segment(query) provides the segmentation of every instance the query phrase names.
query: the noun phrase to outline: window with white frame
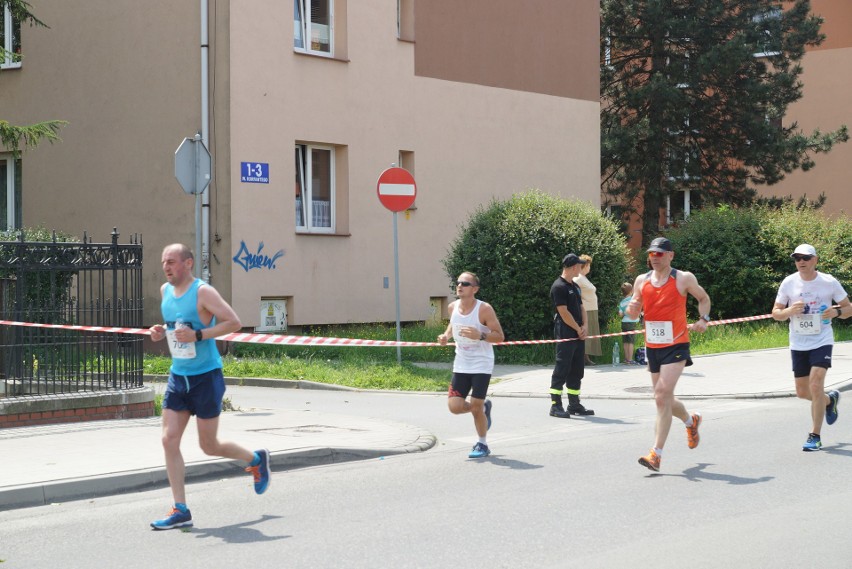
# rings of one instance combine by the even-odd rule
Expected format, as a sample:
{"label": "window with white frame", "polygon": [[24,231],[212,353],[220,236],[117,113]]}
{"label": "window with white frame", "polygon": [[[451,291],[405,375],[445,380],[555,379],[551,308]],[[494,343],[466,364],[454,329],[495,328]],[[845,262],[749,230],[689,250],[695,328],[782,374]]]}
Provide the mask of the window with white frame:
{"label": "window with white frame", "polygon": [[297,231],[312,233],[333,233],[335,229],[335,201],[334,148],[305,144],[296,144],[295,149],[295,218]]}
{"label": "window with white frame", "polygon": [[20,159],[16,159],[8,155],[0,155],[0,231],[5,231],[22,228],[22,168]]}
{"label": "window with white frame", "polygon": [[780,42],[781,34],[780,27],[783,13],[781,7],[777,6],[772,6],[765,11],[753,17],[753,21],[756,26],[757,39],[756,41],[757,45],[754,57],[768,57],[779,55],[781,47]]}
{"label": "window with white frame", "polygon": [[333,0],[294,0],[294,49],[307,53],[329,56],[333,54]]}
{"label": "window with white frame", "polygon": [[21,27],[20,22],[13,19],[10,8],[7,4],[0,11],[0,49],[0,68],[19,67],[21,66],[20,56],[21,52],[20,31]]}
{"label": "window with white frame", "polygon": [[670,225],[689,218],[691,211],[692,202],[690,189],[687,188],[682,190],[676,190],[673,195],[666,196],[666,224]]}

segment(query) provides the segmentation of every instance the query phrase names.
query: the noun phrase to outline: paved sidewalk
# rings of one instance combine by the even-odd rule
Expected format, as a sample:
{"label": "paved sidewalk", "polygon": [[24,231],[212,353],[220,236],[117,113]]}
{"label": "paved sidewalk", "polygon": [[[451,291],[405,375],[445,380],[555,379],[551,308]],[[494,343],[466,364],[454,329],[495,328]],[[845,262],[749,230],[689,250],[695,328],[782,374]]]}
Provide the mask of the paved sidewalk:
{"label": "paved sidewalk", "polygon": [[[694,365],[686,368],[678,383],[676,393],[679,398],[689,399],[795,397],[789,348],[774,349],[693,357]],[[651,397],[652,391],[649,374],[645,366],[602,364],[586,367],[581,392],[582,399],[626,399]],[[548,397],[552,367],[519,369],[512,366],[497,366],[494,375],[503,379],[491,386],[493,396]],[[836,343],[833,351],[832,366],[827,375],[826,390],[833,389],[841,390],[852,389],[852,342]]]}
{"label": "paved sidewalk", "polygon": [[[160,418],[151,418],[0,429],[0,456],[5,457],[0,474],[0,511],[10,509],[167,486],[162,450],[156,442],[160,429]],[[251,412],[228,413],[220,428],[221,438],[235,440],[250,448],[269,448],[274,471],[429,450],[436,442],[435,436],[419,427],[376,418],[366,418],[310,411],[265,409]],[[677,393],[682,398],[757,398],[794,396],[788,349],[768,350],[696,357],[694,366],[687,368],[679,383]],[[599,365],[587,368],[582,390],[583,399],[651,398],[650,376],[644,367]],[[494,397],[548,397],[552,367],[496,366],[490,394]],[[188,481],[246,475],[235,461],[207,458],[196,445],[195,421],[190,421],[183,445]],[[852,390],[852,342],[835,344],[832,370],[828,373],[827,389]],[[302,382],[276,380],[254,380],[246,383],[271,387],[324,388]]]}
{"label": "paved sidewalk", "polygon": [[[0,473],[0,510],[39,505],[168,486],[162,448],[157,442],[161,427],[161,418],[104,421],[0,429],[0,452],[6,459]],[[266,448],[270,450],[272,471],[277,471],[428,450],[437,442],[433,435],[418,427],[385,420],[294,410],[265,410],[228,413],[219,430],[221,440],[234,440],[251,449]],[[196,422],[191,420],[184,436],[182,448],[186,465],[186,483],[207,479],[249,475],[242,470],[245,464],[225,459],[212,459],[202,453],[197,444]]]}

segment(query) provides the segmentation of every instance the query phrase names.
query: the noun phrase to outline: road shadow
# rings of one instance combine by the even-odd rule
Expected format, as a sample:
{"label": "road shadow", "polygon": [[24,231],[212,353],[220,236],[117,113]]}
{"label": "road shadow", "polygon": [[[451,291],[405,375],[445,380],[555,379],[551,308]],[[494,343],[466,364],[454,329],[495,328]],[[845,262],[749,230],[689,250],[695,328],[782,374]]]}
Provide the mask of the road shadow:
{"label": "road shadow", "polygon": [[629,425],[636,424],[635,422],[609,418],[600,415],[588,416],[578,416],[572,415],[570,421],[578,420],[582,421],[586,421],[598,424],[607,425]]}
{"label": "road shadow", "polygon": [[258,520],[243,522],[218,528],[198,528],[196,525],[190,532],[197,538],[217,538],[227,543],[254,543],[274,541],[290,538],[290,535],[274,536],[268,536],[263,534],[260,530],[250,527],[267,521],[281,518],[282,516],[263,515]]}
{"label": "road shadow", "polygon": [[837,443],[830,446],[823,446],[820,452],[825,452],[830,454],[843,456],[852,458],[852,444],[848,443]]}
{"label": "road shadow", "polygon": [[490,463],[494,465],[509,468],[515,470],[531,470],[543,468],[543,465],[533,464],[512,459],[503,458],[499,455],[493,454],[482,459],[471,459],[479,462]]}
{"label": "road shadow", "polygon": [[733,485],[746,485],[767,482],[775,478],[772,476],[766,476],[755,478],[744,477],[728,474],[723,474],[708,472],[704,470],[710,466],[715,466],[711,463],[700,463],[695,466],[684,470],[682,474],[652,473],[648,477],[681,477],[694,482],[710,481],[721,482]]}

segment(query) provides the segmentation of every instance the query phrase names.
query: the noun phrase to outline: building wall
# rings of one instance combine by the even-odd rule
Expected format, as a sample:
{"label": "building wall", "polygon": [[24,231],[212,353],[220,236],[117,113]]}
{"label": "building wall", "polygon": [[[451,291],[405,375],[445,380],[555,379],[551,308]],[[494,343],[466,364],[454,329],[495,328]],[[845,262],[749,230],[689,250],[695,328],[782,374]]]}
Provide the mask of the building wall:
{"label": "building wall", "polygon": [[[788,126],[795,121],[804,133],[809,134],[818,129],[823,132],[835,130],[844,124],[852,128],[852,45],[852,2],[838,2],[834,0],[811,0],[811,11],[825,18],[822,28],[827,37],[821,46],[808,50],[802,61],[803,98],[790,107],[783,125]],[[852,195],[849,191],[849,181],[852,176],[852,142],[837,145],[827,154],[814,155],[816,166],[807,172],[798,170],[790,174],[781,182],[772,186],[759,188],[760,195],[767,195],[817,198],[820,193],[826,193],[827,201],[823,209],[828,214],[852,214]]]}
{"label": "building wall", "polygon": [[194,243],[194,199],[183,192],[174,177],[174,152],[184,137],[192,137],[200,127],[199,3],[155,0],[141,4],[127,0],[96,0],[87,4],[86,9],[62,0],[39,0],[31,10],[51,28],[21,27],[24,59],[21,69],[0,71],[0,116],[14,124],[26,124],[49,119],[61,119],[69,122],[60,132],[61,142],[26,151],[23,156],[23,223],[27,226],[41,225],[105,243],[116,226],[124,243],[131,234],[141,234],[145,246],[144,285],[146,322],[159,321],[159,284],[164,280],[159,261],[162,247],[174,241]]}
{"label": "building wall", "polygon": [[[258,325],[261,297],[288,297],[290,324],[394,320],[392,216],[376,199],[376,179],[404,150],[412,153],[418,192],[416,209],[398,215],[402,320],[424,320],[431,315],[430,298],[452,295],[440,262],[460,227],[478,206],[529,188],[599,203],[599,118],[597,53],[598,5],[595,0],[540,0],[536,10],[522,10],[507,2],[403,2],[407,14],[404,41],[397,39],[396,3],[383,0],[335,0],[338,51],[336,60],[294,53],[292,4],[261,0],[249,10],[228,0],[210,0],[211,137],[214,171],[210,191],[210,281],[234,304],[246,327]],[[61,0],[40,0],[33,8],[50,29],[24,27],[22,35],[25,60],[21,69],[0,72],[0,113],[15,125],[57,118],[69,121],[60,142],[24,153],[24,225],[43,225],[102,242],[116,226],[123,238],[138,232],[146,248],[144,282],[146,324],[159,321],[160,252],[172,241],[195,245],[194,197],[185,194],[174,178],[174,152],[182,140],[200,131],[200,63],[198,2],[95,0],[83,10]],[[300,235],[295,233],[293,148],[296,141],[338,144],[339,223],[337,236]],[[243,246],[254,255],[263,242],[265,255],[283,252],[273,268],[244,269],[233,260]],[[472,26],[461,44],[448,45],[442,19],[454,11]],[[269,163],[270,184],[240,183],[240,164],[249,161]],[[528,44],[524,50],[507,49],[493,39],[503,34]]]}
{"label": "building wall", "polygon": [[[362,0],[348,3],[346,17],[346,56],[339,60],[293,53],[291,13],[270,0],[257,7],[270,16],[261,22],[242,9],[231,12],[231,104],[232,190],[231,251],[234,256],[243,243],[254,253],[262,242],[267,255],[283,250],[275,269],[247,269],[232,265],[233,301],[246,326],[258,324],[260,297],[287,297],[290,324],[394,320],[392,214],[381,206],[375,193],[378,175],[397,160],[399,150],[413,151],[418,192],[415,211],[398,215],[402,321],[425,320],[430,316],[430,297],[448,298],[452,290],[440,263],[461,226],[476,207],[530,188],[599,203],[599,114],[597,51],[597,3],[585,1],[585,19],[571,19],[561,2],[542,2],[541,21],[549,16],[562,22],[564,37],[575,37],[580,30],[593,29],[588,65],[568,65],[578,73],[567,80],[544,77],[528,91],[514,73],[494,71],[491,58],[500,61],[501,54],[477,53],[493,69],[463,82],[466,70],[450,64],[460,53],[448,52],[434,29],[437,15],[446,20],[468,20],[470,7],[443,2],[417,2],[413,43],[396,39],[396,12],[393,3]],[[296,235],[292,184],[296,176],[293,155],[296,140],[339,145],[346,164],[338,167],[338,182],[345,176],[348,221],[335,236]],[[530,48],[524,57],[530,64],[544,56],[550,74],[561,75],[574,56],[558,34],[549,34],[550,44]],[[489,18],[471,29],[470,45],[496,37],[519,13],[514,5],[498,2]],[[270,184],[239,183],[239,163],[249,161],[269,163]],[[532,74],[519,61],[508,65],[536,78],[549,74],[542,69]],[[484,2],[470,2],[486,14]]]}

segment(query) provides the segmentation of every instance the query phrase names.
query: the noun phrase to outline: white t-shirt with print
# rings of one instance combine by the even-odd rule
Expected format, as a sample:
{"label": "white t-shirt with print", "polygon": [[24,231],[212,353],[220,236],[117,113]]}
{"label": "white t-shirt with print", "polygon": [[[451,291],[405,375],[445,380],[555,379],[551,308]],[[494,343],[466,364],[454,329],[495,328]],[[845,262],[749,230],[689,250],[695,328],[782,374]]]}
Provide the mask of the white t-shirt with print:
{"label": "white t-shirt with print", "polygon": [[823,319],[819,316],[825,309],[842,300],[848,296],[839,281],[829,274],[817,272],[816,279],[804,281],[798,273],[791,274],[781,283],[775,302],[787,307],[800,300],[804,301],[805,307],[804,314],[794,315],[790,318],[789,328],[790,348],[797,351],[806,351],[835,343],[830,319]]}

